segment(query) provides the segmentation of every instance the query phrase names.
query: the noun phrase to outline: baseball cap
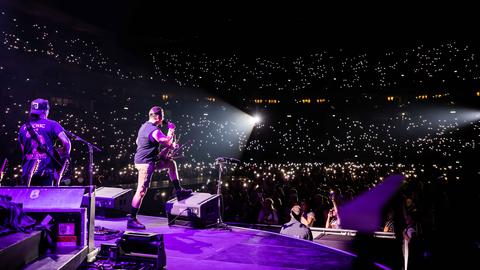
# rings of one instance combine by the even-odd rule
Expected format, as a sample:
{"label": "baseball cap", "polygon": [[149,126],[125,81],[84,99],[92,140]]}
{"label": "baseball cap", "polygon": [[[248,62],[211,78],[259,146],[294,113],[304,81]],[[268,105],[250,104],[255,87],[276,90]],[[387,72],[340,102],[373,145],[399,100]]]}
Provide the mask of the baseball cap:
{"label": "baseball cap", "polygon": [[32,101],[31,104],[30,114],[40,114],[45,112],[50,109],[48,100],[42,99],[39,98]]}

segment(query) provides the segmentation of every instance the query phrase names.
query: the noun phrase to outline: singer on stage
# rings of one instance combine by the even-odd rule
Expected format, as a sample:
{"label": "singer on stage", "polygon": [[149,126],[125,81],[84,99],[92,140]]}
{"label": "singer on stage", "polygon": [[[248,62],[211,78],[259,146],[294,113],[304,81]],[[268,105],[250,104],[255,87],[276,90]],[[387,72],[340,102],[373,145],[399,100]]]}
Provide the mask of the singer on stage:
{"label": "singer on stage", "polygon": [[176,191],[176,195],[178,200],[188,197],[193,191],[184,189],[180,185],[176,162],[170,157],[161,155],[162,151],[158,150],[161,145],[165,148],[175,148],[179,146],[173,141],[175,126],[173,123],[167,123],[168,131],[166,135],[158,128],[164,123],[164,113],[162,107],[154,106],[149,110],[149,120],[142,125],[139,130],[136,142],[137,148],[134,161],[135,167],[138,171],[138,185],[132,203],[131,215],[128,220],[127,224],[127,228],[134,229],[145,229],[144,225],[138,221],[136,217],[142,201],[150,184],[154,171],[157,170],[168,169],[169,177]]}

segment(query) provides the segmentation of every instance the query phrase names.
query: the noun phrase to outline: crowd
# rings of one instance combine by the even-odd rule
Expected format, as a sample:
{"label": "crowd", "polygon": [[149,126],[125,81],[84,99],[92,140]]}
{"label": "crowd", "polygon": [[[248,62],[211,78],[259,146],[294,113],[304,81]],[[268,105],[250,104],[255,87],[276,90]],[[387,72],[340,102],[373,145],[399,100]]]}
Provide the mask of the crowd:
{"label": "crowd", "polygon": [[415,47],[389,50],[381,54],[356,53],[352,54],[341,49],[337,50],[322,50],[304,55],[284,57],[250,57],[235,55],[216,57],[200,53],[160,51],[151,53],[155,75],[170,78],[180,85],[188,85],[199,87],[207,85],[219,91],[227,91],[231,92],[246,91],[254,86],[259,92],[268,93],[272,91],[300,93],[320,86],[323,90],[346,89],[383,89],[404,86],[427,86],[433,83],[448,85],[452,83],[479,79],[478,62],[476,48],[454,42],[447,42],[431,47],[420,44]]}
{"label": "crowd", "polygon": [[210,55],[202,52],[165,50],[146,52],[144,56],[152,65],[145,68],[138,68],[139,64],[131,65],[122,65],[121,57],[129,58],[127,53],[117,49],[112,52],[105,48],[113,47],[106,40],[50,23],[40,18],[31,18],[6,9],[0,11],[2,24],[1,39],[3,48],[13,52],[18,52],[34,57],[42,57],[63,64],[114,76],[122,80],[132,80],[136,81],[149,80],[196,88],[203,87],[218,93],[230,92],[247,92],[253,89],[259,93],[271,94],[286,93],[300,93],[317,89],[329,91],[355,89],[362,91],[381,90],[400,87],[451,87],[457,83],[470,82],[480,79],[478,49],[473,46],[452,41],[431,45],[417,44],[407,48],[387,49],[381,52],[352,52],[341,49],[319,50],[294,56],[266,57],[233,54],[220,56]]}
{"label": "crowd", "polygon": [[[480,126],[478,120],[462,119],[460,115],[456,118],[447,112],[434,118],[412,113],[409,117],[392,115],[384,120],[362,119],[357,115],[331,115],[325,120],[304,116],[296,119],[288,118],[282,121],[265,121],[255,126],[242,126],[237,123],[232,109],[226,109],[219,105],[202,102],[190,103],[186,111],[181,102],[164,106],[171,111],[177,125],[179,142],[184,143],[183,156],[179,159],[180,169],[186,177],[191,178],[204,176],[216,157],[221,156],[241,157],[247,162],[343,162],[348,161],[383,164],[390,163],[427,165],[436,167],[443,172],[442,176],[453,181],[460,181],[464,179],[463,170],[467,157],[476,153],[479,137]],[[57,120],[68,130],[100,146],[105,151],[95,154],[95,173],[104,176],[105,183],[127,183],[133,179],[136,172],[131,161],[136,148],[135,139],[138,126],[145,121],[141,100],[130,97],[128,111],[121,105],[114,109],[101,107],[94,111],[58,105],[52,112],[52,118]],[[2,137],[2,151],[5,156],[20,156],[16,140],[18,127],[26,118],[26,101],[17,104],[15,95],[3,99],[5,120],[0,127],[0,133]],[[79,142],[74,142],[73,154],[76,176],[84,176],[87,160],[86,147]],[[107,99],[122,104],[122,97]],[[215,115],[222,115],[224,119],[215,119]],[[360,176],[353,173],[352,178]]]}

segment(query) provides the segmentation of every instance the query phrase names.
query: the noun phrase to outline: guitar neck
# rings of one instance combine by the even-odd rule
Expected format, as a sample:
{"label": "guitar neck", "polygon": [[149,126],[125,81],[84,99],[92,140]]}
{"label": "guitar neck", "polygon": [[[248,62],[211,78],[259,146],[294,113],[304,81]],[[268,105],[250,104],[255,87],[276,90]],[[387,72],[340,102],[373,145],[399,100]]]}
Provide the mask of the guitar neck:
{"label": "guitar neck", "polygon": [[2,181],[5,174],[6,168],[7,168],[8,160],[6,157],[3,163],[1,168],[0,169],[0,182]]}
{"label": "guitar neck", "polygon": [[69,164],[69,160],[67,158],[64,163],[59,173],[58,178],[55,183],[55,186],[59,186],[63,177],[64,176],[66,171]]}
{"label": "guitar neck", "polygon": [[34,164],[29,173],[27,184],[28,187],[30,187],[32,178],[33,178],[33,176],[38,169],[41,161],[41,159],[36,159]]}

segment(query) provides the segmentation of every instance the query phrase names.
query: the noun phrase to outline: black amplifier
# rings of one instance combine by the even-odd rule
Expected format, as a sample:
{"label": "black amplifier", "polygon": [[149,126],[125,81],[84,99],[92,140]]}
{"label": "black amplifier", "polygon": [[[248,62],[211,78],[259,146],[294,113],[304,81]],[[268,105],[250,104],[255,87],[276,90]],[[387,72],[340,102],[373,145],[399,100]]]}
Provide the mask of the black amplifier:
{"label": "black amplifier", "polygon": [[166,269],[166,254],[164,244],[164,239],[163,234],[155,233],[128,232],[128,231],[123,234],[121,238],[116,241],[118,249],[119,258],[126,261],[149,262],[153,264],[155,269]]}

